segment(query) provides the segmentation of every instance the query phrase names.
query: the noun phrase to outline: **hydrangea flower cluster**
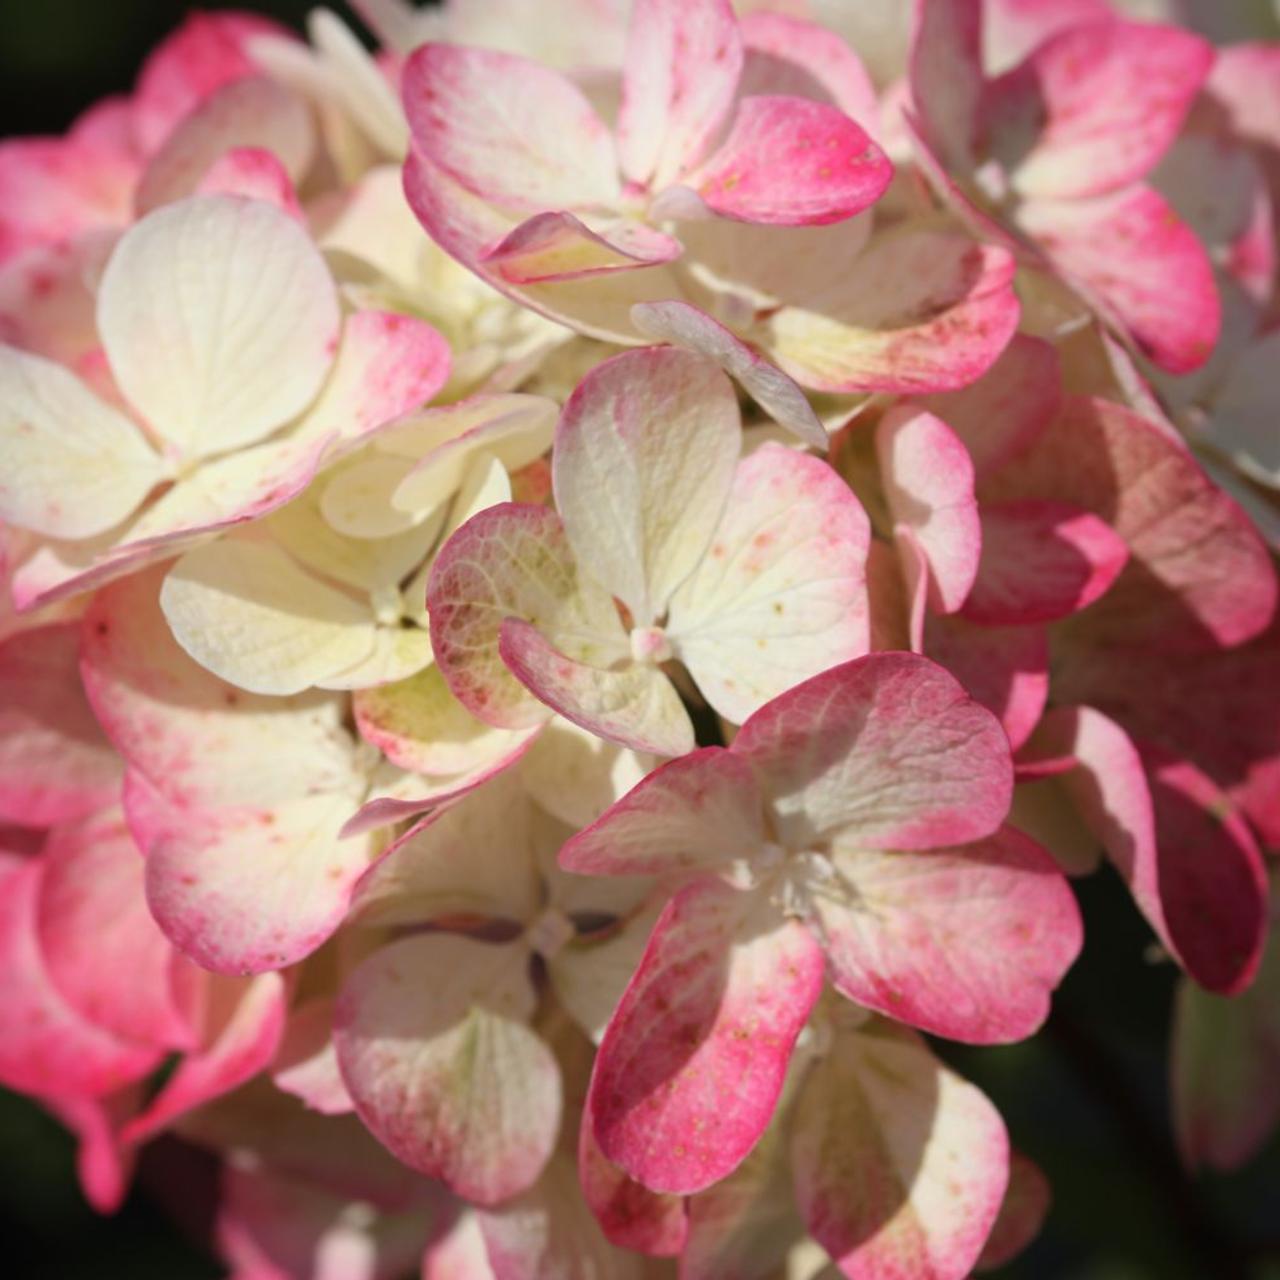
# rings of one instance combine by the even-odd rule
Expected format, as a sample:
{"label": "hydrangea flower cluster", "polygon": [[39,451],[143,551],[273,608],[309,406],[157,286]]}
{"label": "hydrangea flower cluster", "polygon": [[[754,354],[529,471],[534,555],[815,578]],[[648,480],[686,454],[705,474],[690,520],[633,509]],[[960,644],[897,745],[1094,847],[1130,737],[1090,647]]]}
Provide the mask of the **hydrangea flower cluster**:
{"label": "hydrangea flower cluster", "polygon": [[0,142],[0,1082],[37,1100],[78,1134],[84,1194],[104,1212],[121,1203],[140,1144],[166,1130],[217,1154],[223,1168],[216,1241],[239,1280],[956,1280],[1013,1256],[1039,1229],[1049,1189],[983,1094],[940,1061],[923,1034],[984,1046],[1031,1036],[1085,940],[1070,881],[1109,861],[1183,981],[1174,1046],[1178,1132],[1188,1159],[1227,1167],[1245,1160],[1280,1116],[1280,943],[1268,949],[1268,848],[1280,847],[1280,635],[1273,551],[1280,548],[1279,42],[1223,46],[1120,0],[633,0],[457,0],[417,13],[401,0],[360,0],[377,51],[320,9],[304,41],[250,14],[194,14],[149,57],[131,93],[93,106],[64,136]]}

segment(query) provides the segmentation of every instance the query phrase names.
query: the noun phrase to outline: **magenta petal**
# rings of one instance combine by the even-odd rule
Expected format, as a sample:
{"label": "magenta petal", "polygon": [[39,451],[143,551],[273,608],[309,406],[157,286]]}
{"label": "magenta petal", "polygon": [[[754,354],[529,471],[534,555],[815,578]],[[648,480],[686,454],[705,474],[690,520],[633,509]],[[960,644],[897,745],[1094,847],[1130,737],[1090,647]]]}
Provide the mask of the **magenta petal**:
{"label": "magenta petal", "polygon": [[894,170],[884,154],[861,127],[832,106],[799,98],[775,97],[745,97],[740,103],[729,137],[689,181],[715,213],[740,221],[784,226],[823,225],[847,219],[874,203],[887,189]]}
{"label": "magenta petal", "polygon": [[714,879],[691,884],[671,901],[659,919],[640,964],[609,1025],[596,1062],[586,1110],[604,1156],[643,1185],[660,1192],[689,1193],[703,1189],[731,1172],[756,1144],[774,1111],[794,1042],[820,992],[824,963],[818,946],[798,922],[785,920],[754,894],[739,892]]}

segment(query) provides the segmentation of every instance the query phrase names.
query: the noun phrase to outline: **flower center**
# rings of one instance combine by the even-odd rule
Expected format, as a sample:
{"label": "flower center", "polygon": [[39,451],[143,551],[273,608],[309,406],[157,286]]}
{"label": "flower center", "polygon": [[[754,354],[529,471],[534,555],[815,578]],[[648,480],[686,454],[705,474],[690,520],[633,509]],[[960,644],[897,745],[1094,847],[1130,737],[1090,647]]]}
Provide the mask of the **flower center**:
{"label": "flower center", "polygon": [[635,627],[630,633],[630,644],[632,659],[638,663],[650,665],[657,665],[670,660],[673,656],[671,645],[662,627]]}

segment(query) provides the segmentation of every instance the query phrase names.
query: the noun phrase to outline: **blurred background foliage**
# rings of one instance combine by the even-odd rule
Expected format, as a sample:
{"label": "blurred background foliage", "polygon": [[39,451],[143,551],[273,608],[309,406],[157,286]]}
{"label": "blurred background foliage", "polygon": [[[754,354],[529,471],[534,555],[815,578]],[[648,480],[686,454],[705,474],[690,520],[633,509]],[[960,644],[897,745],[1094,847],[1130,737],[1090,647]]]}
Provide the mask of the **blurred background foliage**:
{"label": "blurred background foliage", "polygon": [[[1176,972],[1152,955],[1152,940],[1115,877],[1106,872],[1077,886],[1086,918],[1087,950],[1064,984],[1047,1028],[1026,1044],[991,1050],[939,1044],[942,1056],[987,1091],[1005,1116],[1015,1145],[1040,1163],[1053,1182],[1055,1200],[1045,1232],[1021,1258],[994,1274],[999,1280],[1280,1280],[1280,1140],[1240,1174],[1188,1176],[1179,1164],[1170,1136],[1166,1040]],[[118,1216],[103,1220],[85,1206],[74,1180],[74,1145],[58,1124],[29,1102],[0,1090],[0,1238],[7,1244],[0,1274],[10,1280],[203,1280],[222,1274],[205,1246],[213,1197],[213,1167],[189,1149],[163,1139],[145,1152],[133,1194]],[[57,133],[93,100],[129,88],[145,54],[191,7],[171,0],[0,0],[0,134]],[[251,7],[297,28],[313,5],[307,0],[257,0],[240,6],[206,0],[203,9]],[[1229,26],[1233,9],[1252,0],[1214,0],[1212,16]],[[191,1188],[177,1206],[164,1191],[176,1185]],[[330,6],[350,21],[345,4]]]}

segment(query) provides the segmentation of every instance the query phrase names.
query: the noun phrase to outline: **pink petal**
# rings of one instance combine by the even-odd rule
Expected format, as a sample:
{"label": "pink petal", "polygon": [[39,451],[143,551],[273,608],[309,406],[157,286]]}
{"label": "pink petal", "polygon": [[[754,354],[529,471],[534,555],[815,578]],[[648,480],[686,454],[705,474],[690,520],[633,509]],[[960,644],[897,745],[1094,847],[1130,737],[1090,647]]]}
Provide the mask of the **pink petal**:
{"label": "pink petal", "polygon": [[533,284],[636,269],[676,259],[683,252],[678,240],[640,224],[616,224],[597,234],[570,213],[539,213],[523,222],[484,255],[483,263],[513,284]]}
{"label": "pink petal", "polygon": [[5,193],[5,206],[0,215],[0,262],[7,262],[41,245],[61,246],[89,232],[126,227],[131,217],[133,188],[138,176],[138,161],[129,154],[70,138],[9,138],[0,143],[0,187]]}
{"label": "pink petal", "polygon": [[678,1256],[683,1251],[689,1231],[685,1198],[653,1192],[609,1163],[600,1151],[589,1124],[582,1124],[579,1132],[578,1173],[584,1198],[608,1240],[619,1247],[657,1257]]}
{"label": "pink petal", "polygon": [[1009,1181],[999,1213],[975,1269],[980,1272],[1002,1267],[1023,1252],[1040,1232],[1051,1206],[1052,1194],[1049,1180],[1037,1164],[1028,1157],[1015,1150],[1010,1152]]}
{"label": "pink petal", "polygon": [[1037,626],[988,628],[974,625],[957,616],[944,617],[930,616],[925,623],[923,651],[957,678],[971,696],[999,718],[1009,738],[1011,749],[1016,751],[1033,732],[1043,712],[1049,693],[1049,640],[1045,628]]}
{"label": "pink petal", "polygon": [[715,880],[703,880],[683,890],[663,910],[637,972],[614,1015],[599,1051],[586,1106],[603,1155],[643,1185],[662,1192],[689,1193],[705,1188],[731,1172],[755,1145],[774,1111],[795,1040],[822,988],[822,951],[797,922],[785,920],[754,894],[738,892]]}
{"label": "pink petal", "polygon": [[202,178],[196,190],[198,194],[231,194],[271,202],[300,222],[306,219],[287,171],[272,151],[254,147],[242,147],[227,152],[211,165]]}
{"label": "pink petal", "polygon": [[1109,590],[1128,560],[1128,548],[1109,526],[1095,516],[1066,504],[1030,499],[1024,501],[982,505],[982,551],[977,578],[963,608],[965,618],[986,626],[1014,626],[1055,621],[1087,607]]}
{"label": "pink petal", "polygon": [[863,655],[869,649],[869,626],[864,564],[870,539],[868,519],[846,482],[825,462],[773,442],[764,443],[738,465],[724,513],[707,554],[672,596],[665,629],[677,658],[683,661],[713,709],[739,724],[771,698],[835,664]]}
{"label": "pink petal", "polygon": [[287,980],[279,973],[268,973],[246,981],[211,977],[208,981],[206,1020],[203,1048],[186,1056],[146,1109],[121,1130],[123,1142],[142,1143],[180,1118],[235,1090],[267,1068],[277,1052],[284,1032],[288,992]]}
{"label": "pink petal", "polygon": [[44,868],[37,904],[37,930],[49,977],[61,994],[83,1017],[126,1040],[169,1049],[193,1048],[198,975],[178,956],[149,913],[144,892],[144,860],[117,811],[52,830],[42,857]]}
{"label": "pink petal", "polygon": [[1016,333],[999,358],[978,380],[961,390],[920,397],[919,404],[951,426],[967,450],[979,480],[1030,447],[1055,418],[1061,403],[1061,378],[1056,348],[1044,340]]}
{"label": "pink petal", "polygon": [[624,174],[633,182],[659,190],[677,179],[702,158],[729,111],[743,65],[742,42],[729,0],[706,0],[692,8],[675,0],[638,0],[633,9],[627,41],[618,125],[618,152]]}
{"label": "pink petal", "polygon": [[966,450],[954,432],[941,420],[908,404],[891,408],[876,427],[875,443],[885,495],[895,527],[907,526],[924,556],[929,573],[928,603],[935,612],[956,612],[963,604],[977,575],[983,533],[974,491],[974,470]]}
{"label": "pink petal", "polygon": [[781,308],[767,320],[762,345],[778,365],[802,385],[818,391],[915,393],[953,390],[976,380],[994,363],[1017,329],[1019,306],[1012,288],[1014,261],[1008,250],[944,232],[907,230],[877,238],[827,292]]}
{"label": "pink petal", "polygon": [[[535,1181],[550,1156],[560,1122],[561,1082],[554,1055],[525,1023],[533,1011],[534,993],[526,973],[528,953],[521,945],[488,944],[452,935],[436,934],[407,938],[385,947],[366,960],[348,980],[338,1003],[335,1039],[342,1073],[365,1125],[402,1161],[476,1203],[492,1204],[523,1191]],[[435,973],[450,979],[424,988],[421,977]]]}
{"label": "pink petal", "polygon": [[849,218],[874,203],[886,191],[893,174],[892,165],[863,129],[834,107],[801,98],[762,96],[742,99],[728,137],[689,181],[709,207],[721,216],[748,222],[785,226],[824,225]]}
{"label": "pink petal", "polygon": [[119,1037],[85,1018],[63,998],[51,979],[40,948],[36,916],[44,867],[39,859],[0,872],[0,964],[6,979],[0,991],[0,1079],[8,1088],[40,1096],[83,1095],[100,1098],[150,1073],[163,1057],[163,1049]]}
{"label": "pink petal", "polygon": [[1060,707],[1048,712],[1032,744],[1038,756],[1073,756],[1080,767],[1057,778],[1087,826],[1101,842],[1157,936],[1203,986],[1228,993],[1244,986],[1255,968],[1265,924],[1260,865],[1252,838],[1226,805],[1224,818],[1216,819],[1201,806],[1220,806],[1221,795],[1190,765],[1167,763],[1148,766],[1123,729],[1092,708]]}
{"label": "pink petal", "polygon": [[1217,341],[1221,322],[1221,306],[1209,258],[1197,237],[1153,188],[1138,184],[1116,194],[1083,201],[1038,201],[1024,203],[1018,215],[1020,228],[1036,240],[1060,272],[1079,281],[1160,368],[1175,374],[1187,373],[1205,364]]}
{"label": "pink petal", "polygon": [[750,768],[734,754],[718,746],[695,750],[654,770],[595,822],[564,843],[558,861],[563,869],[586,875],[664,875],[697,870],[709,870],[757,852],[764,838],[760,791]]}
{"label": "pink petal", "polygon": [[663,302],[638,304],[631,309],[631,318],[636,328],[648,338],[702,354],[712,359],[741,386],[772,419],[810,446],[824,450],[828,443],[827,432],[800,387],[789,377],[764,359],[728,329],[692,304],[673,300]]}
{"label": "pink petal", "polygon": [[571,660],[584,661],[594,655],[602,669],[626,654],[625,637],[611,599],[580,575],[560,517],[544,507],[522,504],[501,504],[478,513],[459,528],[438,553],[428,585],[427,600],[435,659],[454,696],[476,717],[499,728],[531,729],[547,719],[547,708],[510,673],[499,653],[499,638],[507,618],[536,618],[552,642],[563,632]]}
{"label": "pink petal", "polygon": [[502,52],[442,44],[424,44],[407,60],[400,83],[415,148],[475,194],[501,207],[532,212],[614,204],[619,188],[612,139],[585,96],[570,80],[533,62]]}
{"label": "pink petal", "polygon": [[1039,443],[982,487],[983,502],[1032,498],[1065,502],[1090,512],[1106,522],[1129,547],[1130,564],[1104,598],[1091,609],[1077,645],[1096,646],[1103,637],[1115,637],[1129,651],[1148,647],[1163,653],[1204,652],[1241,643],[1264,630],[1275,609],[1276,585],[1270,559],[1253,527],[1235,503],[1212,484],[1185,449],[1157,425],[1112,402],[1072,397]]}
{"label": "pink petal", "polygon": [[877,1019],[859,1032],[841,1034],[807,1079],[796,1105],[792,1143],[797,1199],[810,1231],[849,1280],[885,1280],[892,1276],[961,1280],[970,1274],[997,1217],[1008,1179],[1008,1139],[997,1111],[981,1092],[937,1062],[918,1035]]}
{"label": "pink petal", "polygon": [[133,124],[136,141],[144,156],[155,152],[183,117],[222,85],[255,73],[258,69],[248,55],[248,44],[258,36],[297,38],[275,23],[250,13],[193,13],[149,55],[141,71],[132,101]]}
{"label": "pink petal", "polygon": [[137,1105],[141,1089],[139,1085],[133,1085],[101,1099],[75,1095],[44,1100],[44,1106],[78,1138],[76,1169],[81,1189],[90,1206],[100,1214],[113,1214],[119,1210],[128,1192],[135,1161],[135,1152],[120,1142],[118,1130],[122,1119]]}
{"label": "pink petal", "polygon": [[602,738],[637,751],[675,757],[694,749],[693,725],[670,679],[657,667],[635,662],[617,671],[576,661],[557,650],[537,628],[519,618],[508,618],[502,626],[498,653],[513,675],[542,702],[572,722]]}
{"label": "pink petal", "polygon": [[229,152],[249,148],[268,153],[276,159],[290,183],[300,183],[310,165],[316,145],[314,119],[305,102],[273,80],[252,75],[221,86],[182,121],[151,160],[138,185],[134,203],[139,216],[168,203],[193,194],[210,168]]}
{"label": "pink petal", "polygon": [[1012,769],[1005,736],[994,716],[970,699],[950,675],[929,660],[910,654],[884,652],[844,664],[807,681],[771,702],[744,724],[730,749],[751,764],[771,801],[780,836],[788,848],[805,848],[809,841],[836,834],[871,848],[925,849],[982,839],[997,830],[1007,811],[1012,789]]}
{"label": "pink petal", "polygon": [[815,896],[816,929],[824,944],[836,988],[857,1003],[932,1033],[972,1043],[1008,1043],[1034,1034],[1049,1012],[1050,995],[1077,956],[1084,936],[1073,894],[1053,859],[1033,841],[1007,825],[987,840],[950,849],[873,854],[837,840],[832,856],[838,885]]}
{"label": "pink petal", "polygon": [[354,1106],[340,1073],[332,1040],[334,1001],[326,997],[317,997],[297,1006],[290,1013],[278,1054],[272,1064],[272,1079],[276,1087],[301,1099],[309,1109],[324,1115],[340,1115],[352,1111]]}
{"label": "pink petal", "polygon": [[0,818],[39,828],[84,817],[111,803],[119,794],[122,765],[95,720],[79,683],[79,624],[63,623],[18,632],[0,644]]}
{"label": "pink petal", "polygon": [[1036,199],[1070,199],[1102,195],[1146,176],[1174,141],[1215,57],[1209,41],[1176,27],[1107,20],[1071,26],[1047,39],[1018,67],[990,84],[982,108],[993,153],[1002,158],[1017,191]]}

